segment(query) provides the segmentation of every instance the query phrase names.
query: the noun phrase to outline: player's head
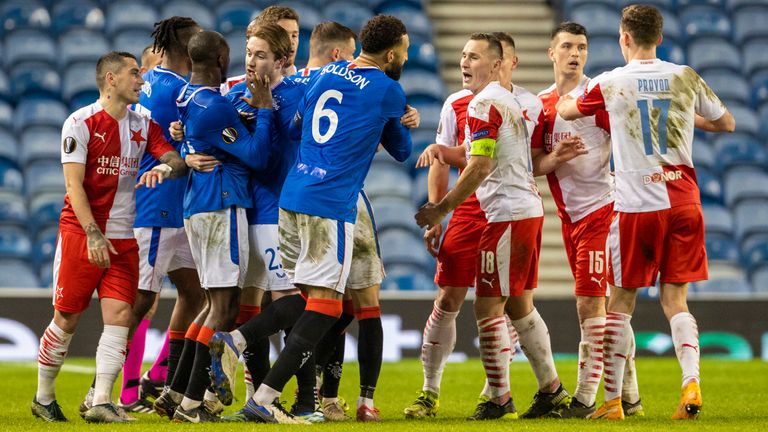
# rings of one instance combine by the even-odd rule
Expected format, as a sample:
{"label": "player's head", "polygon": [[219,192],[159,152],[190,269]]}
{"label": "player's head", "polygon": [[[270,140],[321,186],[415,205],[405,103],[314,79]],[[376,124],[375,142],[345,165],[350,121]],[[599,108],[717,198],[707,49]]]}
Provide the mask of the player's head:
{"label": "player's head", "polygon": [[518,58],[516,55],[516,51],[514,39],[508,32],[494,32],[490,33],[497,38],[501,42],[503,57],[499,77],[500,82],[507,83],[512,82],[513,71],[517,68],[518,62]]}
{"label": "player's head", "polygon": [[141,87],[144,82],[141,76],[137,61],[134,55],[126,52],[120,52],[112,51],[100,57],[96,66],[96,82],[100,93],[100,97],[104,97],[108,99],[113,99],[121,103],[129,104],[138,103]]}
{"label": "player's head", "polygon": [[580,24],[573,22],[562,22],[551,31],[551,41],[548,50],[548,55],[553,63],[556,74],[573,75],[581,76],[587,60],[588,54],[588,34],[586,28]]}
{"label": "player's head", "polygon": [[159,65],[162,61],[162,56],[158,53],[153,50],[153,44],[149,44],[142,52],[141,57],[140,72],[142,75],[149,70]]}
{"label": "player's head", "polygon": [[462,53],[460,65],[463,78],[462,83],[462,87],[476,93],[481,90],[490,82],[500,79],[499,75],[503,59],[503,48],[501,43],[497,37],[490,33],[473,33],[464,47]]}
{"label": "player's head", "polygon": [[256,28],[250,35],[247,41],[245,63],[247,77],[252,80],[257,75],[261,77],[268,75],[272,78],[279,77],[284,66],[288,60],[291,50],[291,46],[290,39],[286,31],[281,27],[275,24],[264,24]]}
{"label": "player's head", "polygon": [[174,62],[182,60],[188,61],[188,51],[187,49],[190,38],[203,29],[191,18],[178,16],[174,16],[155,23],[154,29],[151,35],[154,39],[153,44],[153,50],[160,55],[167,57]]}
{"label": "player's head", "polygon": [[652,6],[635,4],[628,6],[623,9],[620,23],[620,38],[619,42],[621,47],[622,53],[627,62],[631,59],[629,53],[633,48],[644,49],[653,49],[662,42],[663,17],[658,9]]}
{"label": "player's head", "polygon": [[365,23],[360,33],[360,40],[363,54],[374,57],[383,65],[382,69],[391,79],[399,80],[404,64],[408,58],[407,52],[409,45],[409,40],[406,27],[398,18],[388,15],[376,15]]}
{"label": "player's head", "polygon": [[226,79],[229,62],[229,47],[224,37],[219,32],[203,30],[193,35],[190,39],[188,45],[188,52],[192,65],[193,73],[208,74],[220,74],[219,79],[222,82]]}
{"label": "player's head", "polygon": [[341,60],[346,60],[351,61],[354,57],[356,34],[349,28],[334,21],[325,21],[318,24],[313,30],[310,39],[310,58],[323,59],[326,63]]}
{"label": "player's head", "polygon": [[291,44],[291,53],[285,66],[290,66],[294,65],[299,43],[299,14],[293,9],[286,6],[272,5],[263,10],[249,25],[246,31],[246,36],[250,38],[250,33],[260,26],[266,24],[276,24],[283,28],[288,34]]}

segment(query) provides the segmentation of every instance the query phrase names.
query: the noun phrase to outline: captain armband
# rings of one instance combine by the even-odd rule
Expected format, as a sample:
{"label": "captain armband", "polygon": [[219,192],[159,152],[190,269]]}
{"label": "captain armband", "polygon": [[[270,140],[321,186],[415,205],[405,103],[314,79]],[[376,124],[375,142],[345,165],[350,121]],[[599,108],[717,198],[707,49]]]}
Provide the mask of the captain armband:
{"label": "captain armband", "polygon": [[470,156],[486,156],[491,158],[495,158],[496,154],[496,140],[491,138],[483,138],[471,142],[470,152]]}

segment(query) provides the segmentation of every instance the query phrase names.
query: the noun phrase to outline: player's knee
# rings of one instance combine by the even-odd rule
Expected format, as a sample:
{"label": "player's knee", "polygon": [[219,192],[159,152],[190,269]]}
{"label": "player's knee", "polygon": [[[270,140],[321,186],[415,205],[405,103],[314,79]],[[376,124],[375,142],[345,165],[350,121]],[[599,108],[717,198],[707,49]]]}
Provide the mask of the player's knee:
{"label": "player's knee", "polygon": [[352,293],[353,302],[357,308],[362,308],[375,307],[379,306],[379,285],[375,285],[364,289],[357,290],[353,290]]}
{"label": "player's knee", "polygon": [[460,309],[463,304],[466,293],[466,289],[451,287],[440,287],[436,301],[437,306],[443,311],[456,312]]}
{"label": "player's knee", "polygon": [[152,311],[157,295],[156,293],[149,291],[139,290],[132,309],[133,316],[136,320],[140,320]]}

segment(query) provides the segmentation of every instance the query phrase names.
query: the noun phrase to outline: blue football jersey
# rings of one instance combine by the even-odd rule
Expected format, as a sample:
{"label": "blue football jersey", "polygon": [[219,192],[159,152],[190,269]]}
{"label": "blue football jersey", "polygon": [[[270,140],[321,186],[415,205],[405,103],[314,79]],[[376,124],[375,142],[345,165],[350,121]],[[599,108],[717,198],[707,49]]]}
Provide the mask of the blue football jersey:
{"label": "blue football jersey", "polygon": [[287,78],[295,82],[302,84],[308,84],[312,78],[316,76],[321,69],[322,68],[317,67],[315,68],[304,68],[300,69],[294,74],[288,77]]}
{"label": "blue football jersey", "polygon": [[[170,123],[178,120],[178,111],[176,105],[176,99],[180,91],[187,83],[186,79],[173,71],[158,66],[144,73],[143,78],[145,82],[140,93],[139,103],[134,107],[135,111],[146,115],[153,119],[161,128],[167,141],[173,145],[179,150],[179,143],[173,141],[168,131]],[[183,200],[186,183],[186,178],[182,177],[174,179],[168,179],[156,188],[141,188],[136,191],[136,210],[135,227],[165,227],[178,228],[183,227]],[[157,166],[159,162],[147,151],[140,162],[139,176]]]}
{"label": "blue football jersey", "polygon": [[257,109],[255,126],[252,131],[242,122],[236,109],[225,97],[221,96],[218,88],[189,84],[184,88],[177,102],[180,119],[184,125],[185,144],[189,153],[201,153],[213,156],[222,163],[207,173],[192,171],[189,178],[184,199],[184,218],[194,214],[219,210],[235,206],[249,209],[252,205],[249,187],[250,170],[261,170],[266,168],[271,152],[271,130],[273,126],[273,113],[271,109]]}
{"label": "blue football jersey", "polygon": [[356,218],[356,201],[379,143],[398,161],[405,161],[410,154],[412,145],[409,131],[400,124],[400,118],[405,112],[406,98],[401,86],[376,67],[358,67],[348,60],[328,64],[310,81],[298,108],[292,130],[297,135],[300,127],[301,142],[297,161],[289,172],[280,199],[280,207],[291,211],[354,223]]}

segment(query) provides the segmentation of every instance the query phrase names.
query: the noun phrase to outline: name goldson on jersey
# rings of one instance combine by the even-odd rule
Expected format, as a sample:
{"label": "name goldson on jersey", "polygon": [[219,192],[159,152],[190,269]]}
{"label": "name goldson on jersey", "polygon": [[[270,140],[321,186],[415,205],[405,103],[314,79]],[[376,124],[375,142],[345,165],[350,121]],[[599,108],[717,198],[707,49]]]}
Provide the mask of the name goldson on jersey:
{"label": "name goldson on jersey", "polygon": [[335,64],[330,64],[325,66],[321,72],[323,74],[329,73],[334,74],[340,76],[358,86],[361,91],[369,84],[369,80],[359,75],[352,69]]}

